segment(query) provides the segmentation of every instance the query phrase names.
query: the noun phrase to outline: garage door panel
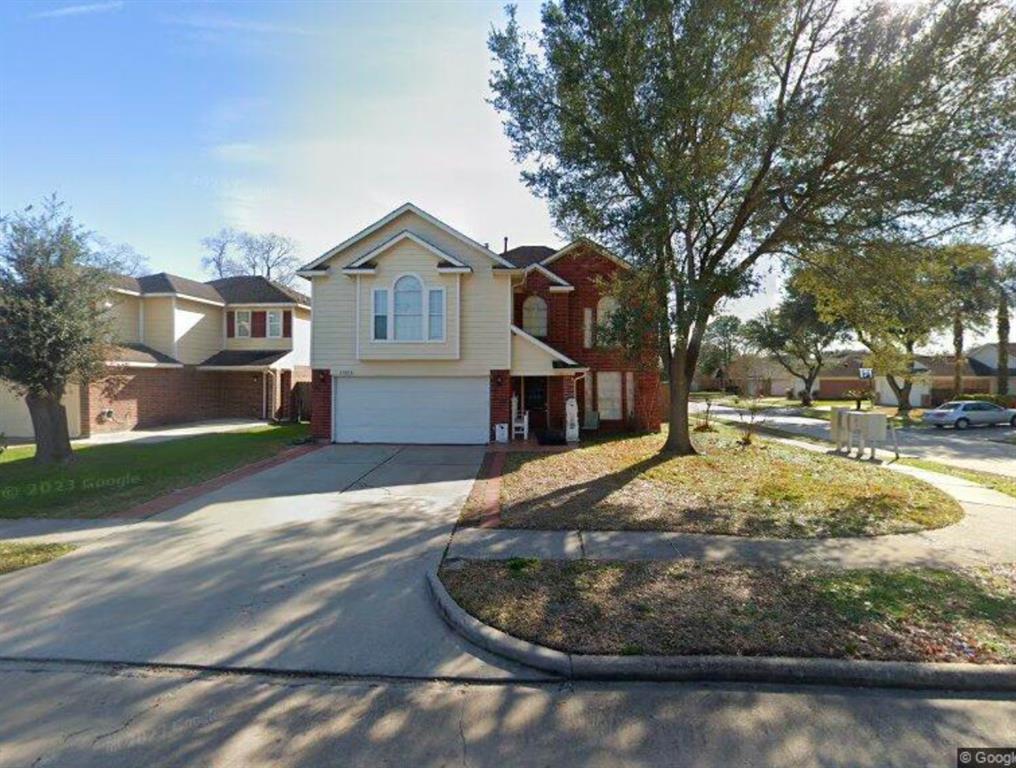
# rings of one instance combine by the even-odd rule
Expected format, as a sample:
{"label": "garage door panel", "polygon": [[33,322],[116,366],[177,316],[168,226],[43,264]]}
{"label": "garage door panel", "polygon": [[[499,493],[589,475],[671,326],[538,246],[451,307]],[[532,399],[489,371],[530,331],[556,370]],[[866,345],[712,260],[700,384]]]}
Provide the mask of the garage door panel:
{"label": "garage door panel", "polygon": [[418,378],[335,378],[334,438],[336,442],[421,443],[476,444],[487,442],[489,433],[489,381],[485,378]]}

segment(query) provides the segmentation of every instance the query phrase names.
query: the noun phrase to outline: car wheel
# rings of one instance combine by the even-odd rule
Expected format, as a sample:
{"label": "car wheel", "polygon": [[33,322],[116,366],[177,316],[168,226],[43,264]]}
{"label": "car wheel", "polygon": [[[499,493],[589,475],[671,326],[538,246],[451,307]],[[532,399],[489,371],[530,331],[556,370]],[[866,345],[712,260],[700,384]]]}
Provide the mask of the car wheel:
{"label": "car wheel", "polygon": [[1010,421],[1010,426],[1015,429],[1016,429],[1016,416],[1014,416]]}
{"label": "car wheel", "polygon": [[969,420],[965,418],[959,418],[955,423],[955,428],[958,430],[962,430],[967,428],[970,424]]}

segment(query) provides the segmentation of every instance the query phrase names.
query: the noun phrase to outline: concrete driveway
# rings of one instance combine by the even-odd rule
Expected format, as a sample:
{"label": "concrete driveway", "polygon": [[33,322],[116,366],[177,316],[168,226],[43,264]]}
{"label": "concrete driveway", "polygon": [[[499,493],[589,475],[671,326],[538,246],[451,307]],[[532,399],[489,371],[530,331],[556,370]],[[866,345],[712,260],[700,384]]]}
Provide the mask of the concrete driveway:
{"label": "concrete driveway", "polygon": [[0,578],[0,656],[181,664],[418,677],[533,678],[539,674],[493,657],[480,657],[475,648],[448,631],[430,604],[423,573],[438,562],[484,453],[481,447],[328,446],[178,507],[145,523],[129,526],[52,563]]}

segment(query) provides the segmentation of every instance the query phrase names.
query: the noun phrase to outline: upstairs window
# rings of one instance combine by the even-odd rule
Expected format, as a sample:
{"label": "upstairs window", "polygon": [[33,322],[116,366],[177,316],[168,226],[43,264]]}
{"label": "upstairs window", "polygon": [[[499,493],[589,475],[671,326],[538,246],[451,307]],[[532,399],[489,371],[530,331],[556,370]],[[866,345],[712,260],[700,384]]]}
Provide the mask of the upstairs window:
{"label": "upstairs window", "polygon": [[444,289],[430,289],[428,292],[428,340],[433,341],[443,341],[445,332],[444,330],[445,320],[445,294]]}
{"label": "upstairs window", "polygon": [[236,338],[251,338],[251,311],[247,310],[238,310],[235,315],[236,331]]}
{"label": "upstairs window", "polygon": [[523,304],[523,329],[526,333],[539,338],[547,337],[547,304],[541,297],[533,295],[526,298]]}
{"label": "upstairs window", "polygon": [[373,293],[373,334],[372,338],[375,340],[388,340],[388,289],[375,289]]}
{"label": "upstairs window", "polygon": [[[601,297],[597,305],[597,329],[609,329],[614,314],[617,310],[618,305],[616,299],[610,295]],[[600,333],[602,340],[606,334]],[[603,341],[598,340],[597,343],[602,345]]]}
{"label": "upstairs window", "polygon": [[423,341],[423,329],[422,286],[418,278],[407,274],[397,280],[394,287],[394,339],[401,341]]}
{"label": "upstairs window", "polygon": [[282,312],[277,310],[267,311],[267,338],[282,338]]}

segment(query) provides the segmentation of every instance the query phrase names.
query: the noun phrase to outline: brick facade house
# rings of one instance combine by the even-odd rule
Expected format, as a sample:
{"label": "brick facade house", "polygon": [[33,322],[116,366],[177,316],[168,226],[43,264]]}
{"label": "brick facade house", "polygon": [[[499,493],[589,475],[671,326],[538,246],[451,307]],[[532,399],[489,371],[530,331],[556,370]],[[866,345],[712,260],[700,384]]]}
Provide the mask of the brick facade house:
{"label": "brick facade house", "polygon": [[313,284],[312,369],[313,435],[335,442],[446,443],[477,444],[495,439],[499,428],[526,414],[533,435],[553,437],[564,430],[569,399],[574,400],[582,430],[658,430],[660,376],[655,354],[633,362],[624,351],[601,344],[596,330],[615,306],[606,286],[631,266],[597,244],[582,238],[564,247],[524,246],[497,253],[408,202],[341,243],[299,271]]}

